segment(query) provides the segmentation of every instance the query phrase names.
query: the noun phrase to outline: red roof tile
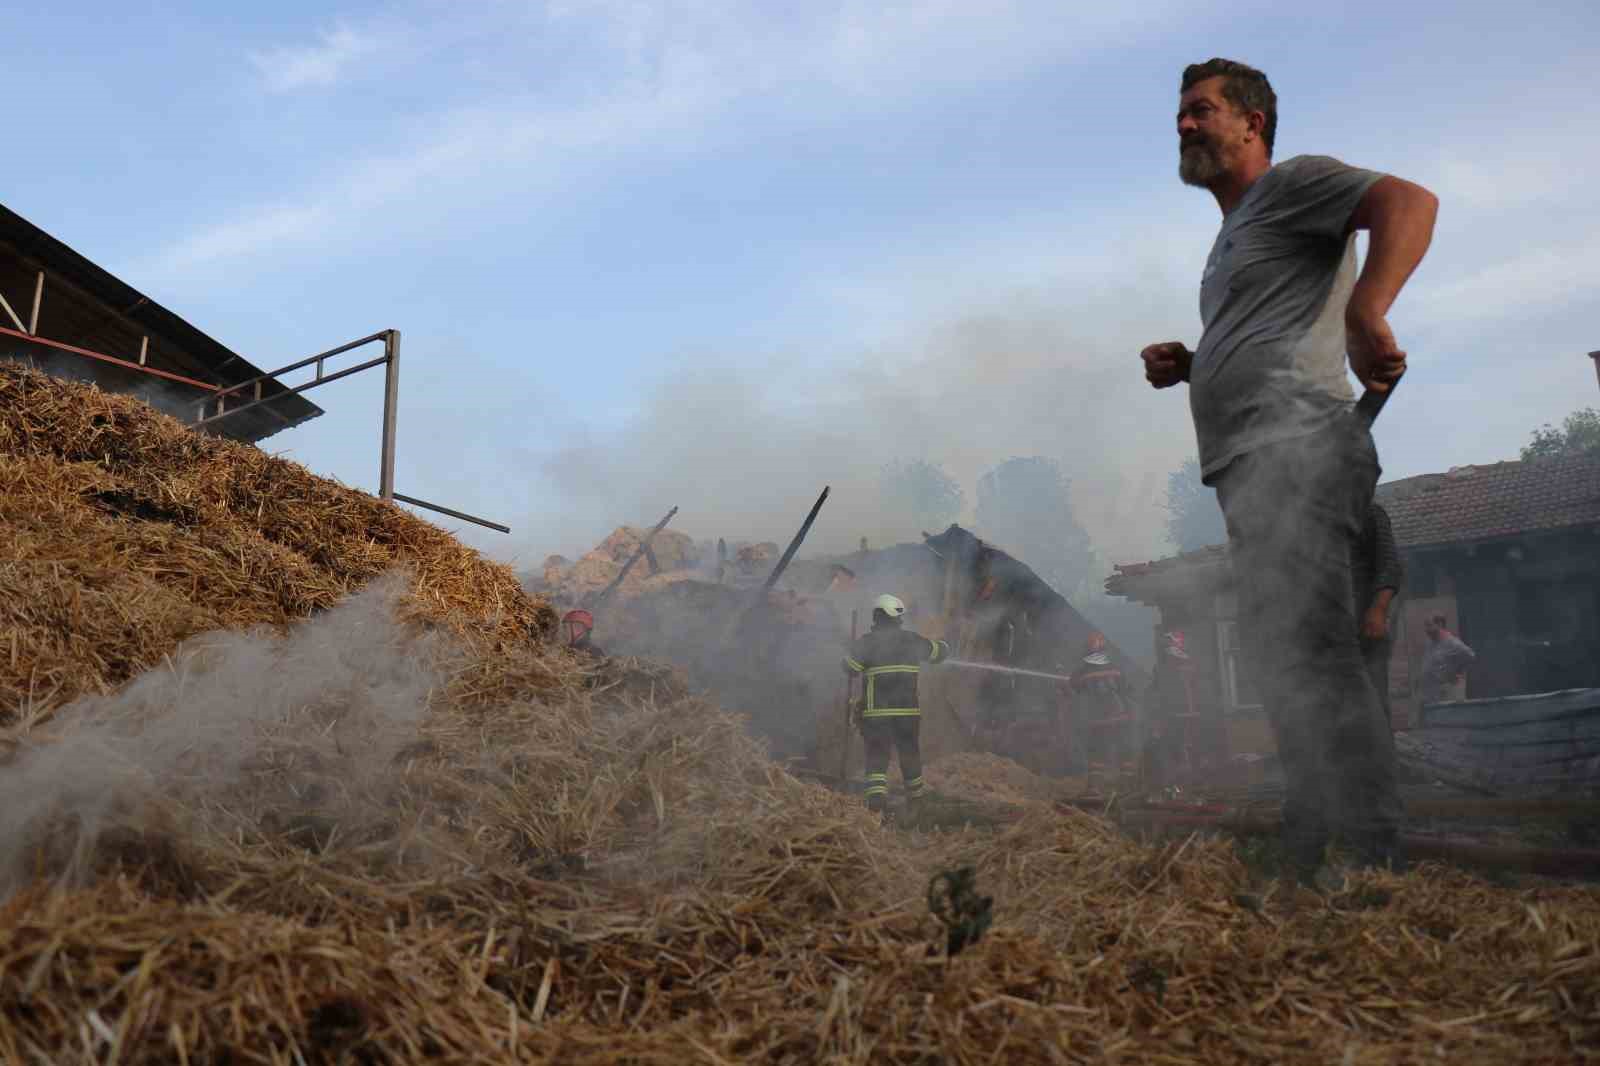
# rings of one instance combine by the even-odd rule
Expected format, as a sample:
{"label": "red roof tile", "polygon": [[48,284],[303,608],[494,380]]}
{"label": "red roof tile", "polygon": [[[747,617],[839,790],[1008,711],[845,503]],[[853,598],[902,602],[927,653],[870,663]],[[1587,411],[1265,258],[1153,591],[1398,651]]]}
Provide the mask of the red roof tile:
{"label": "red roof tile", "polygon": [[[1390,515],[1397,542],[1403,549],[1470,542],[1541,531],[1600,525],[1600,456],[1577,456],[1459,467],[1446,473],[1421,475],[1379,485],[1376,496]],[[1153,561],[1116,565],[1105,586],[1114,596],[1131,593],[1128,580],[1162,576],[1227,563],[1226,545],[1215,545]]]}
{"label": "red roof tile", "polygon": [[1483,540],[1526,533],[1600,524],[1600,455],[1503,462],[1491,465],[1458,467],[1445,474],[1422,475],[1380,485],[1377,496],[1390,515],[1397,541],[1403,548]]}

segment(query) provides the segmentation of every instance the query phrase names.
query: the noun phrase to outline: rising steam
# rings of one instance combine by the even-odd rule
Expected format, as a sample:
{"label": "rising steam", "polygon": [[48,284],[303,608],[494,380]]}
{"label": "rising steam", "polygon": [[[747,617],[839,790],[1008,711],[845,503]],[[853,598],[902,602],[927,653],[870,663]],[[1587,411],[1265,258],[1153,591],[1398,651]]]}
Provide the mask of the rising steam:
{"label": "rising steam", "polygon": [[[173,797],[203,800],[240,785],[249,775],[272,773],[273,753],[291,750],[303,762],[314,761],[337,772],[318,775],[349,794],[390,762],[399,747],[415,737],[435,681],[436,638],[407,631],[395,621],[394,608],[405,582],[390,576],[285,635],[223,631],[194,638],[181,645],[163,666],[144,673],[115,695],[82,699],[61,709],[44,739],[29,743],[0,777],[0,885],[8,890],[28,878],[41,846],[48,844],[60,853],[63,834],[70,840],[71,868],[89,854],[98,836],[124,814],[147,803]],[[322,804],[336,808],[345,798],[328,791]]]}

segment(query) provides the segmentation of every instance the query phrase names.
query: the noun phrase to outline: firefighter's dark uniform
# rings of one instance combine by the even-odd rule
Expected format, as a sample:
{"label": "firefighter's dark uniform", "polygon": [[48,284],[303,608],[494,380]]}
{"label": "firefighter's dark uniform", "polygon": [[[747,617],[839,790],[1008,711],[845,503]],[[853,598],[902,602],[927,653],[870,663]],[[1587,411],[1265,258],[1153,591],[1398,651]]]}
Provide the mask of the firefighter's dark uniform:
{"label": "firefighter's dark uniform", "polygon": [[1071,686],[1073,715],[1080,734],[1080,744],[1091,764],[1097,757],[1114,773],[1119,771],[1126,753],[1128,735],[1134,724],[1133,706],[1122,672],[1113,665],[1104,654],[1088,656],[1072,675]]}
{"label": "firefighter's dark uniform", "polygon": [[929,639],[894,622],[880,622],[853,643],[845,662],[846,670],[863,675],[865,687],[860,713],[865,752],[865,798],[870,810],[884,810],[887,804],[888,772],[891,748],[897,750],[901,770],[909,796],[919,798],[925,791],[919,747],[920,715],[918,683],[921,662],[938,663],[949,654],[945,641]]}

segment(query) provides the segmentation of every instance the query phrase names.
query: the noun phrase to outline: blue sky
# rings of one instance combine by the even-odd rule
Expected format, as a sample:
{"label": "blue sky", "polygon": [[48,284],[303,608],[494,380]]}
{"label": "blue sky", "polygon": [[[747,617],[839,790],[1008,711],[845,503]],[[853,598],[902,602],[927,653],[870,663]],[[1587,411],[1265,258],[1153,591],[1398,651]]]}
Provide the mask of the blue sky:
{"label": "blue sky", "polygon": [[[1010,455],[1051,454],[1073,475],[1079,510],[1108,565],[1163,553],[1159,488],[1194,446],[1184,396],[1143,386],[1136,351],[1149,341],[1197,337],[1195,283],[1218,218],[1210,198],[1178,184],[1172,115],[1182,65],[1220,53],[1264,67],[1280,94],[1279,158],[1318,151],[1424,182],[1444,201],[1435,247],[1391,317],[1413,369],[1378,430],[1388,477],[1513,458],[1533,427],[1600,399],[1585,352],[1598,347],[1600,112],[1591,102],[1600,20],[1587,4],[1320,5],[1310,14],[1267,3],[635,3],[560,3],[281,4],[238,15],[213,4],[77,5],[35,12],[2,44],[12,158],[5,203],[266,368],[390,325],[404,331],[398,489],[512,524],[511,538],[465,527],[465,540],[522,566],[583,549],[615,526],[683,507],[677,526],[698,536],[785,538],[824,482],[835,488],[814,535],[818,549],[915,535],[872,505],[877,469],[896,456],[941,461],[966,484]],[[356,487],[375,488],[380,381],[369,373],[312,393],[330,413],[266,446]]]}

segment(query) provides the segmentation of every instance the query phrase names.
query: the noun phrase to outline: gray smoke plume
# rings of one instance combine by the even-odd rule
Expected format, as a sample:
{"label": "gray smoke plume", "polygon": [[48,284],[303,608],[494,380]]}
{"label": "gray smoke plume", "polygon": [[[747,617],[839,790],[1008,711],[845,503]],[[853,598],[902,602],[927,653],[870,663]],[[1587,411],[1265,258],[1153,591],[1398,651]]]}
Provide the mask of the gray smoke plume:
{"label": "gray smoke plume", "polygon": [[1071,306],[1099,305],[1093,318],[1039,303],[957,319],[899,348],[825,357],[773,357],[735,364],[711,354],[676,360],[677,370],[639,386],[638,415],[612,430],[587,429],[554,454],[521,453],[549,486],[537,512],[517,522],[516,553],[526,567],[550,553],[579,555],[620,523],[646,524],[675,504],[683,508],[675,526],[698,537],[785,543],[824,483],[834,490],[805,546],[806,554],[851,551],[863,536],[875,545],[916,540],[921,531],[908,508],[885,506],[881,485],[882,468],[897,460],[928,460],[951,474],[966,495],[970,525],[979,477],[1010,458],[1040,456],[1054,460],[1071,481],[1074,510],[1098,551],[1109,561],[1143,560],[1167,551],[1162,494],[1167,476],[1191,450],[1193,438],[1184,397],[1175,391],[1156,395],[1144,381],[1138,351],[1152,341],[1197,333],[1185,304],[1160,283],[1152,289],[1078,294]]}
{"label": "gray smoke plume", "polygon": [[391,575],[281,637],[269,632],[217,632],[187,640],[159,667],[140,676],[115,695],[82,699],[60,710],[45,736],[30,739],[0,777],[0,887],[9,890],[28,877],[33,853],[44,837],[74,832],[73,848],[80,861],[119,814],[155,797],[206,796],[237,785],[267,749],[285,743],[338,760],[344,787],[359,788],[362,776],[385,766],[401,745],[414,738],[433,686],[436,637],[409,633],[395,621],[394,606],[406,583]]}

